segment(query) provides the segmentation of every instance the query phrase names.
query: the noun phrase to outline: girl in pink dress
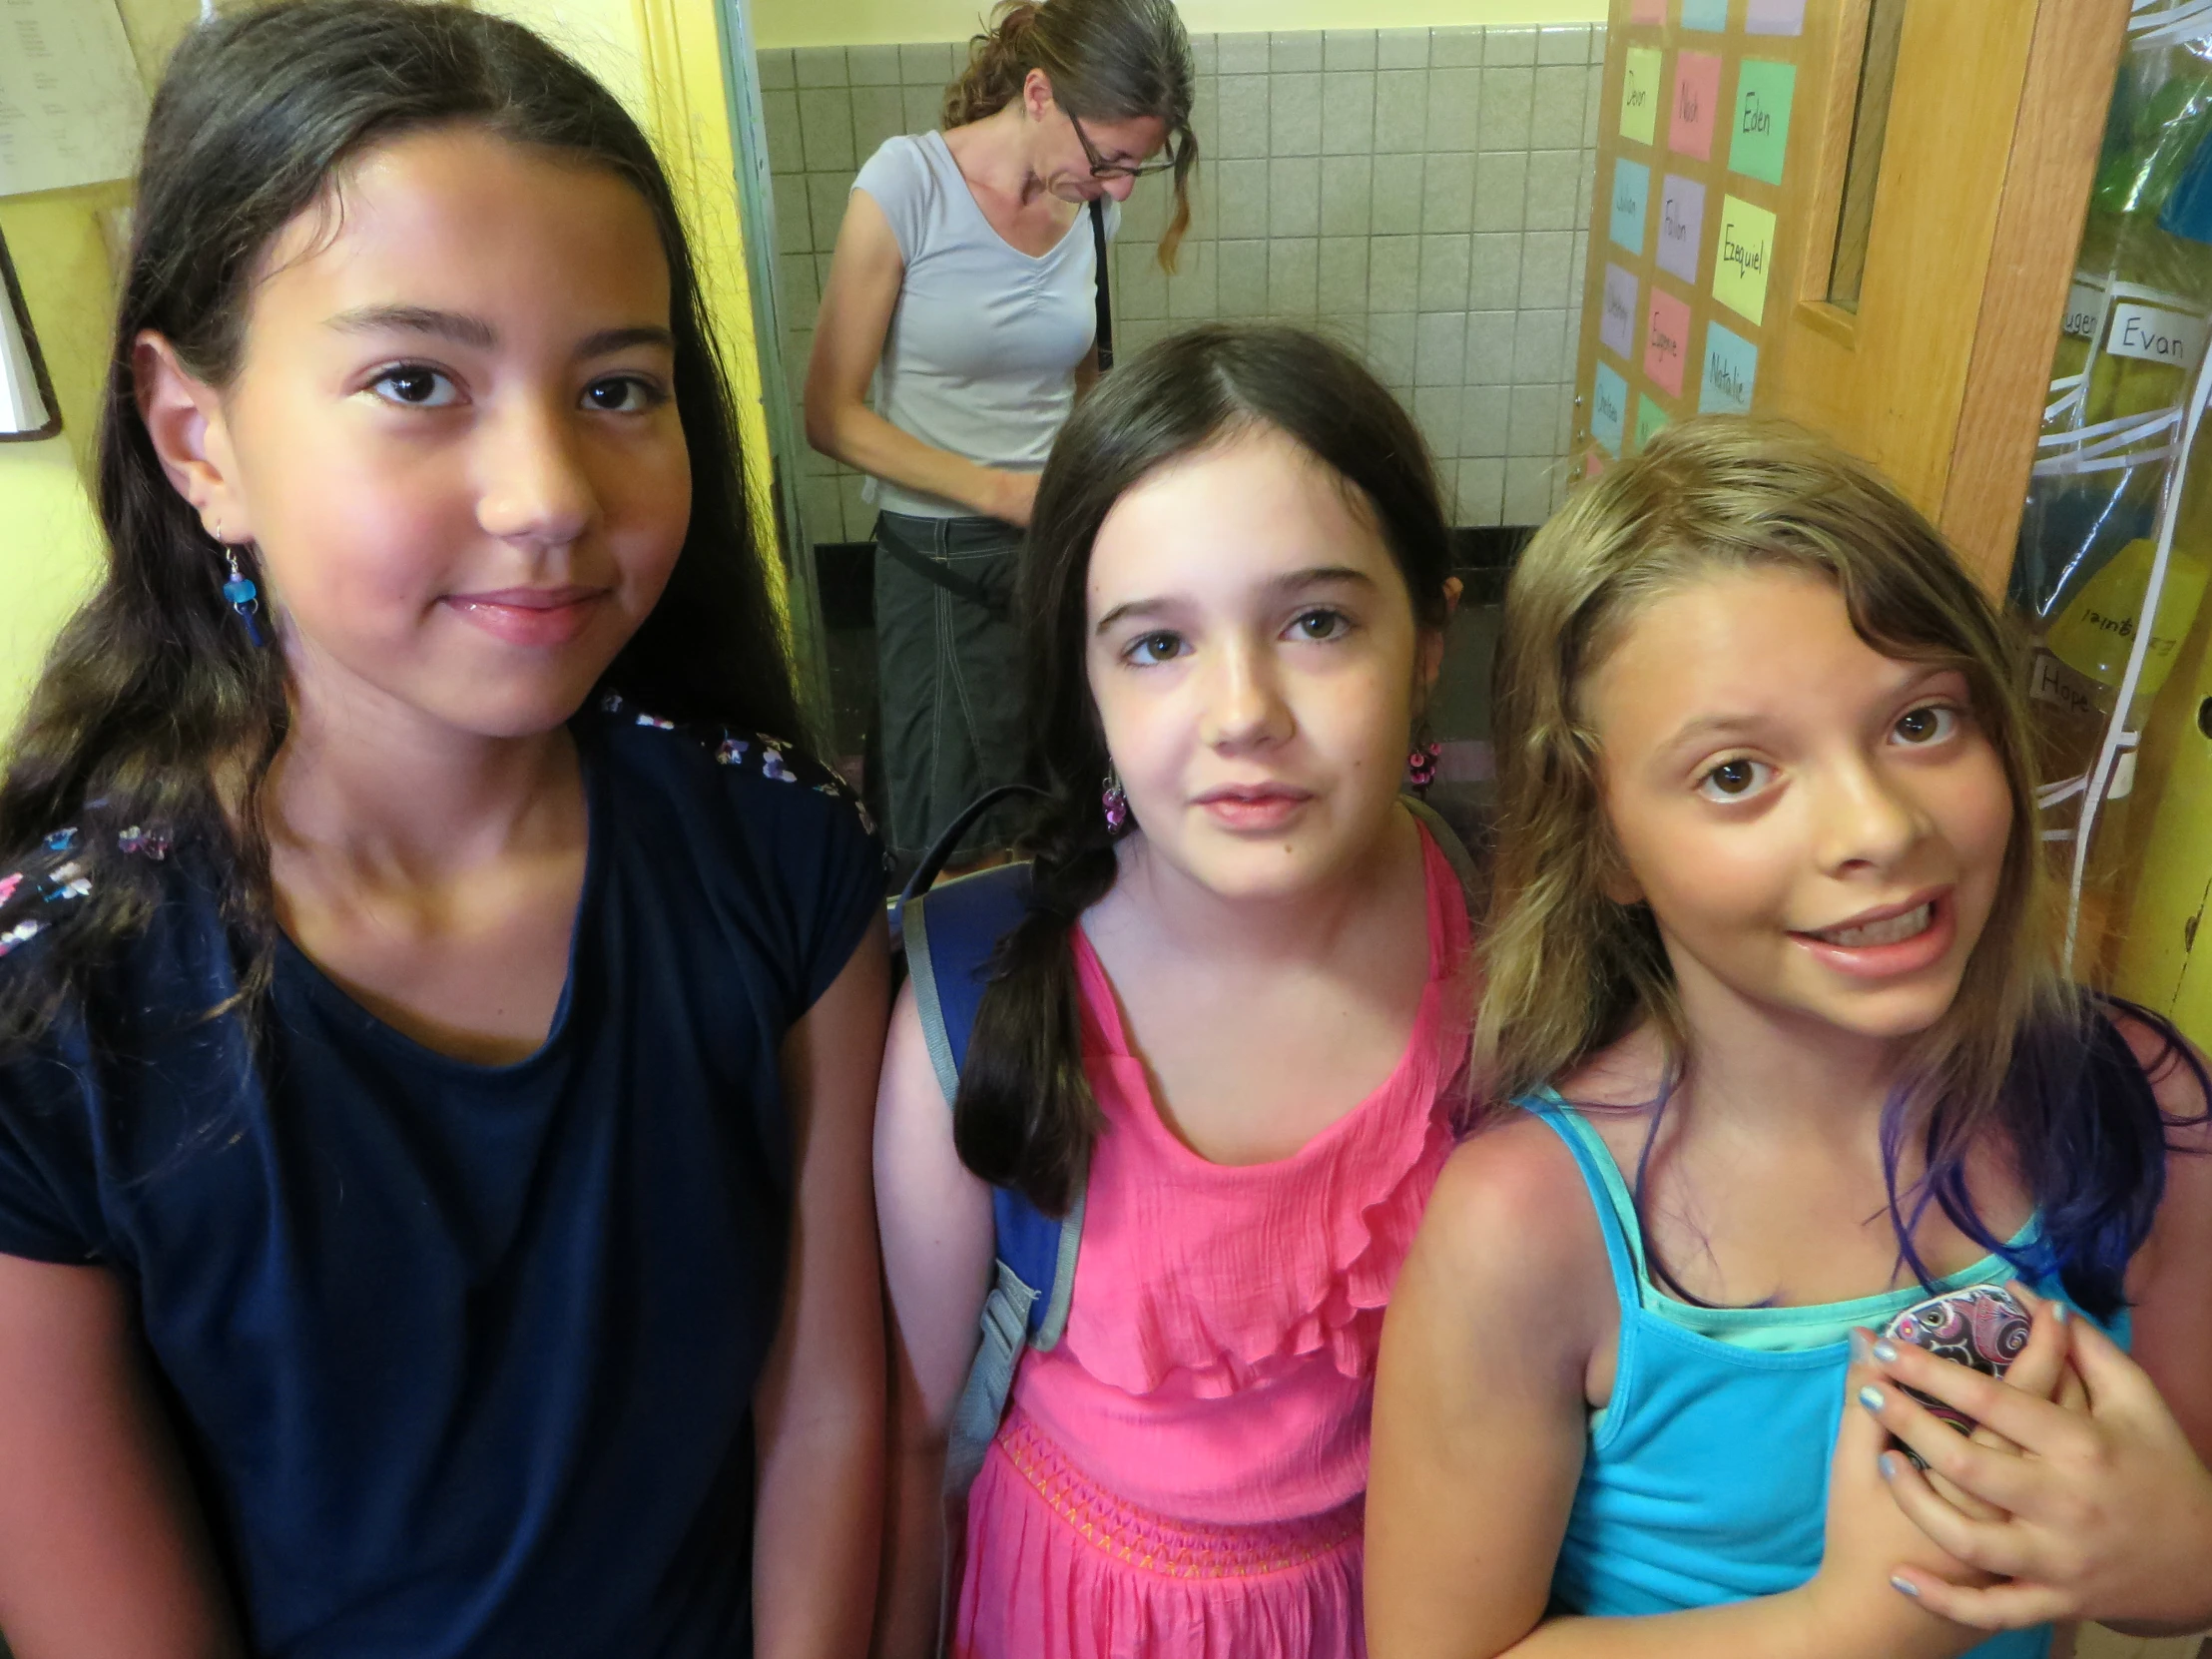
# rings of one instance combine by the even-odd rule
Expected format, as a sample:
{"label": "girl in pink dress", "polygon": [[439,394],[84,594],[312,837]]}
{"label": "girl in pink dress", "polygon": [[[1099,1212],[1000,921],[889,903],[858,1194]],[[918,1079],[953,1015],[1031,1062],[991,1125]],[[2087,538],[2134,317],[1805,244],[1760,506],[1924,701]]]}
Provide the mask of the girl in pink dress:
{"label": "girl in pink dress", "polygon": [[[1052,792],[1036,832],[1033,908],[1003,945],[948,1112],[909,990],[895,1011],[879,1105],[876,1182],[894,1330],[893,1474],[880,1651],[920,1659],[949,1628],[951,1652],[983,1659],[1318,1659],[1363,1653],[1361,1567],[1372,1380],[1382,1309],[1450,1140],[1468,1031],[1465,898],[1451,862],[1399,793],[1432,753],[1416,739],[1455,592],[1444,522],[1420,437],[1386,391],[1340,349],[1290,329],[1211,325],[1161,342],[1108,377],[1071,419],[1042,478],[1024,580],[1032,731]],[[961,1511],[940,1503],[947,1427],[971,1359],[993,1263],[992,1184],[1020,1190],[1050,1215],[1084,1203],[1072,1298],[1059,1342],[1022,1356],[1006,1413]]]}

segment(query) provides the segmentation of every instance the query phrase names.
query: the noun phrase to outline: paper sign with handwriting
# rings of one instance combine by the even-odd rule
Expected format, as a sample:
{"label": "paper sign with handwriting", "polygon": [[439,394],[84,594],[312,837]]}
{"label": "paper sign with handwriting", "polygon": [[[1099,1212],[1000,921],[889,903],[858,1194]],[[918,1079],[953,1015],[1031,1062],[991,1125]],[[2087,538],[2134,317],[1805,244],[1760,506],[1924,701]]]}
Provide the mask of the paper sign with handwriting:
{"label": "paper sign with handwriting", "polygon": [[1716,321],[1707,325],[1704,347],[1703,369],[1698,406],[1700,413],[1750,413],[1758,363],[1758,347]]}
{"label": "paper sign with handwriting", "polygon": [[1706,188],[1703,183],[1671,174],[1664,176],[1656,253],[1659,268],[1693,285],[1698,281]]}
{"label": "paper sign with handwriting", "polygon": [[1638,280],[1635,275],[1615,265],[1607,264],[1602,299],[1600,342],[1625,360],[1632,358],[1637,306]]}
{"label": "paper sign with handwriting", "polygon": [[1750,0],[1746,26],[1747,33],[1758,35],[1795,36],[1802,34],[1806,9],[1806,0]]}
{"label": "paper sign with handwriting", "polygon": [[1645,373],[1652,381],[1671,395],[1679,397],[1682,393],[1691,315],[1688,304],[1654,283],[1646,328],[1646,342],[1643,363]]}
{"label": "paper sign with handwriting", "polygon": [[1669,148],[1678,153],[1709,161],[1711,155],[1723,62],[1717,54],[1683,51],[1677,55],[1673,96],[1670,105]]}
{"label": "paper sign with handwriting", "polygon": [[1640,255],[1644,248],[1644,228],[1647,212],[1651,170],[1643,164],[1617,158],[1615,162],[1610,215],[1610,235],[1613,242],[1631,253]]}
{"label": "paper sign with handwriting", "polygon": [[1734,109],[1734,121],[1728,165],[1731,170],[1778,186],[1783,180],[1796,72],[1794,65],[1746,58],[1740,66]]}
{"label": "paper sign with handwriting", "polygon": [[1601,361],[1596,365],[1593,390],[1591,429],[1593,439],[1610,454],[1617,456],[1622,453],[1628,398],[1628,388],[1625,377]]}
{"label": "paper sign with handwriting", "polygon": [[1636,449],[1641,450],[1647,447],[1652,438],[1668,424],[1668,417],[1663,407],[1647,394],[1640,395],[1635,434]]}
{"label": "paper sign with handwriting", "polygon": [[1756,324],[1762,322],[1776,240],[1776,215],[1732,196],[1724,196],[1718,232],[1713,291],[1716,298]]}
{"label": "paper sign with handwriting", "polygon": [[1681,14],[1682,28],[1710,32],[1721,32],[1726,30],[1729,0],[1683,0]]}
{"label": "paper sign with handwriting", "polygon": [[1646,146],[1654,144],[1661,83],[1662,53],[1656,48],[1631,48],[1625,52],[1620,132],[1623,137]]}

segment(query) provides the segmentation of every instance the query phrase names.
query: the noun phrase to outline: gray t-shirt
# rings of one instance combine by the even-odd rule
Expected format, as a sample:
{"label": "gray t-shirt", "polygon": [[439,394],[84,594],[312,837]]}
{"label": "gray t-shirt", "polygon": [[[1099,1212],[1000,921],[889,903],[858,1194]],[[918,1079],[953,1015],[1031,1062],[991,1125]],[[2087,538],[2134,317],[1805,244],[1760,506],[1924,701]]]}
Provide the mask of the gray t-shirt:
{"label": "gray t-shirt", "polygon": [[[882,211],[900,248],[905,274],[871,390],[876,413],[923,442],[995,469],[1039,471],[1073,405],[1075,369],[1092,348],[1096,319],[1096,262],[1088,210],[1079,213],[1058,245],[1039,258],[1012,248],[986,220],[940,133],[889,138],[859,171],[852,189],[865,191]],[[972,508],[879,479],[870,481],[871,497],[883,510],[926,517],[970,516]],[[1107,200],[1107,237],[1119,226],[1119,205]]]}

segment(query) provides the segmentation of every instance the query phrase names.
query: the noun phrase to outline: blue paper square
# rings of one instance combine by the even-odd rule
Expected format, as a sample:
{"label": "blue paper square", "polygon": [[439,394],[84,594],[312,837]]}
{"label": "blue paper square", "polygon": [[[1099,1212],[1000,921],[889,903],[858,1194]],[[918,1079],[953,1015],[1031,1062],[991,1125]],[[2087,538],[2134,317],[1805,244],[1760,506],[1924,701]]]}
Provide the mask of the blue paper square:
{"label": "blue paper square", "polygon": [[1698,408],[1700,413],[1750,413],[1756,377],[1759,348],[1718,322],[1710,322],[1706,330]]}
{"label": "blue paper square", "polygon": [[1595,367],[1591,422],[1592,438],[1609,454],[1618,458],[1622,450],[1629,397],[1627,383],[1622,375],[1601,361]]}
{"label": "blue paper square", "polygon": [[1684,29],[1711,32],[1726,31],[1729,0],[1682,0],[1681,13],[1681,25]]}

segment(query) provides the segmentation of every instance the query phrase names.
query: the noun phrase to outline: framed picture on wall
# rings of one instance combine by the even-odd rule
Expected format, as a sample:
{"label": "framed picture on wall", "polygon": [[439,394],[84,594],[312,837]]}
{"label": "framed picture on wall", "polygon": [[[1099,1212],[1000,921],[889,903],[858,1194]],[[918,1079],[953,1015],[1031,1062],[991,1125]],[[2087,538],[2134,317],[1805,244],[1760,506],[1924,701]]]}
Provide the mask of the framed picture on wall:
{"label": "framed picture on wall", "polygon": [[29,313],[4,238],[0,238],[0,442],[41,440],[56,435],[61,429],[59,408]]}

